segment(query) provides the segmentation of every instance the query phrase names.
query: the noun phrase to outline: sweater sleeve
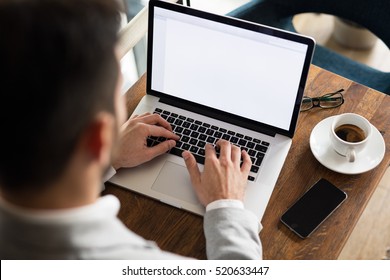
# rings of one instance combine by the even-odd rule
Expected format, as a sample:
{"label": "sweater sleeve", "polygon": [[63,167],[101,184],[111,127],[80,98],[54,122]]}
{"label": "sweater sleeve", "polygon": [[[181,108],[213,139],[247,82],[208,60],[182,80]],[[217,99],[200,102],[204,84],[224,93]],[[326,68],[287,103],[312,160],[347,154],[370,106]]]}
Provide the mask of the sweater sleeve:
{"label": "sweater sleeve", "polygon": [[204,229],[206,240],[206,251],[208,259],[262,259],[262,248],[258,233],[261,226],[254,215],[246,209],[234,208],[228,208],[220,208],[209,211],[206,212],[204,218]]}

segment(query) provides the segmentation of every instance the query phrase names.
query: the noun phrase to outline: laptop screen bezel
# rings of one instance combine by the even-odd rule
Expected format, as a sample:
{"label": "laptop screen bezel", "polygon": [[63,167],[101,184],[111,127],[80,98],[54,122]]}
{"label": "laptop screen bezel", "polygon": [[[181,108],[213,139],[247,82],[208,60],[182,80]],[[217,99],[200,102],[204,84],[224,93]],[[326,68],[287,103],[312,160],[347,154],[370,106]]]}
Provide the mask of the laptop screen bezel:
{"label": "laptop screen bezel", "polygon": [[[222,120],[226,122],[269,135],[281,134],[292,138],[295,132],[297,122],[300,110],[301,102],[314,50],[315,42],[312,38],[302,35],[274,28],[229,17],[214,14],[198,10],[184,6],[161,1],[149,1],[148,31],[147,64],[147,72],[146,93],[160,98],[160,102],[166,103],[210,117]],[[281,38],[304,44],[307,46],[307,50],[305,59],[302,70],[301,77],[297,91],[294,107],[289,129],[287,130],[249,119],[213,108],[176,97],[152,89],[153,67],[153,48],[154,44],[153,40],[154,28],[154,7],[157,7],[221,23]]]}

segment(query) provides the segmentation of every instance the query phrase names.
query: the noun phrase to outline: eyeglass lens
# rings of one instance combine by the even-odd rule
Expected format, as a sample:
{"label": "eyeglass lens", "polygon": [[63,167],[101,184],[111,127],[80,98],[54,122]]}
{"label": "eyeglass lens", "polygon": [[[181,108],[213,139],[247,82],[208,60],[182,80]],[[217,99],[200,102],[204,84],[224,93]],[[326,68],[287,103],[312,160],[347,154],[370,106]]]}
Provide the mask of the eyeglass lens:
{"label": "eyeglass lens", "polygon": [[340,93],[344,90],[339,90],[339,91],[332,93],[326,94],[320,97],[316,98],[312,98],[305,96],[302,101],[301,107],[301,111],[305,111],[310,109],[314,107],[329,108],[334,108],[339,106],[344,103],[343,95]]}

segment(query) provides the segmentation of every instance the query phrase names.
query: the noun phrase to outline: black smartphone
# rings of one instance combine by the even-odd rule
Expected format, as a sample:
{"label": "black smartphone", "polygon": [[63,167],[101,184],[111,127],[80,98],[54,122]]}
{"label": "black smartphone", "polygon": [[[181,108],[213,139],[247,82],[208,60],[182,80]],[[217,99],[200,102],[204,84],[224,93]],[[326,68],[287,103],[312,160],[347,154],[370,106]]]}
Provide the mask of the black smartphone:
{"label": "black smartphone", "polygon": [[293,204],[281,217],[281,222],[285,224],[290,229],[302,238],[306,238],[331,214],[336,210],[347,197],[346,193],[335,186],[325,179],[321,179],[316,183]]}

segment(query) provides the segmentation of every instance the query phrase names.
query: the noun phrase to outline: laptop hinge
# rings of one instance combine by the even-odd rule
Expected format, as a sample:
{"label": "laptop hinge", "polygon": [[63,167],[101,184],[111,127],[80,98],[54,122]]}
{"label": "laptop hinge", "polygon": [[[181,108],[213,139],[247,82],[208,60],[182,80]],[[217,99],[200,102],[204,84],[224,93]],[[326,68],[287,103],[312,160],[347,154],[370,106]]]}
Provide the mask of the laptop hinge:
{"label": "laptop hinge", "polygon": [[253,121],[237,116],[214,109],[211,109],[205,106],[190,102],[185,102],[170,98],[165,97],[161,97],[159,102],[166,104],[196,113],[212,118],[235,125],[258,132],[273,137],[277,134],[271,130],[273,129],[268,128],[264,125],[260,124],[257,122]]}

